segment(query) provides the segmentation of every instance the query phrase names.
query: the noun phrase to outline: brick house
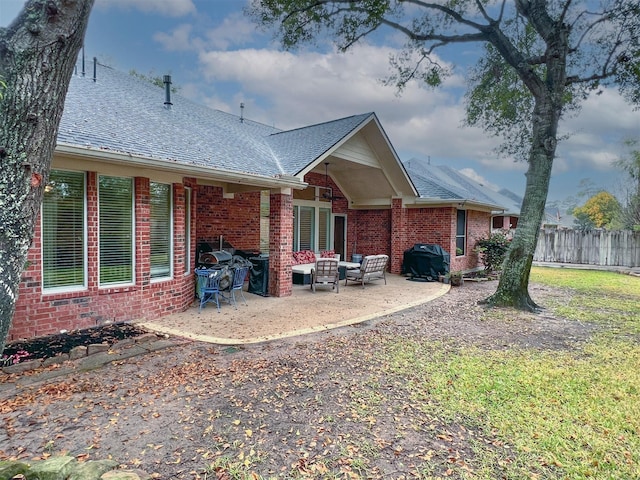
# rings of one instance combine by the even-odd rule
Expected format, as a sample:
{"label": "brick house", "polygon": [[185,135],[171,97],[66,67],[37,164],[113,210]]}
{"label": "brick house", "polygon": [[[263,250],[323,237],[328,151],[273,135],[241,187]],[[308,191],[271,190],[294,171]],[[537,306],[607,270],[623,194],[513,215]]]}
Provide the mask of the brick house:
{"label": "brick house", "polygon": [[400,161],[374,112],[286,131],[201,106],[171,92],[169,77],[165,89],[97,64],[95,77],[76,75],[71,80],[49,180],[21,284],[9,341],[113,322],[156,318],[187,309],[194,301],[194,273],[197,246],[201,241],[216,245],[220,238],[238,250],[268,253],[269,295],[286,296],[292,293],[291,251],[333,249],[347,259],[353,254],[390,254],[390,272],[400,274],[404,251],[416,243],[438,243],[451,254],[451,270],[472,269],[479,265],[473,250],[476,239],[490,232],[492,214],[502,208],[492,200],[472,198],[463,191],[418,174],[412,177]]}

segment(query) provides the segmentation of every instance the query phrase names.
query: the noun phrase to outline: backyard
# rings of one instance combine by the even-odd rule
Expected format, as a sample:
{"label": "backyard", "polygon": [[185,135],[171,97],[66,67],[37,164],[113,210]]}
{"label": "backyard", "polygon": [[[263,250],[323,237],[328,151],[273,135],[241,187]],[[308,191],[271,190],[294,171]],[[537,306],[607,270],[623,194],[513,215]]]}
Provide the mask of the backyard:
{"label": "backyard", "polygon": [[34,459],[66,454],[82,459],[112,458],[124,466],[138,468],[164,479],[298,479],[302,478],[389,479],[613,479],[640,478],[640,278],[608,272],[546,268],[532,269],[531,297],[547,309],[537,316],[506,309],[486,310],[476,302],[493,292],[496,282],[468,282],[429,303],[354,326],[305,336],[234,348],[188,341],[179,346],[88,372],[79,372],[48,382],[37,382],[9,397],[0,387],[0,421],[6,433],[0,433],[0,458]]}

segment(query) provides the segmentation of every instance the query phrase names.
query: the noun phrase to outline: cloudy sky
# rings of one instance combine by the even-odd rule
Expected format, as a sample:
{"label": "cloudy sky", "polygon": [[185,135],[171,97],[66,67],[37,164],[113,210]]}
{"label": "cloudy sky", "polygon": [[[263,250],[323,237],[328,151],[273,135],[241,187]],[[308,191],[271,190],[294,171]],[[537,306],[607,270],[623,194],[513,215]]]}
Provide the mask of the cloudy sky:
{"label": "cloudy sky", "polygon": [[[170,73],[181,94],[216,109],[239,114],[242,101],[245,117],[284,129],[288,129],[367,112],[376,113],[402,161],[417,159],[436,165],[450,165],[496,189],[504,187],[523,195],[525,184],[525,163],[497,157],[493,151],[497,141],[480,130],[462,126],[465,68],[478,54],[479,46],[465,45],[442,53],[442,60],[455,66],[455,75],[439,90],[428,90],[412,84],[398,97],[393,87],[384,87],[380,81],[390,74],[388,58],[400,44],[396,35],[383,33],[343,54],[337,53],[330,43],[291,52],[284,52],[268,33],[264,33],[243,14],[244,0],[96,0],[86,37],[85,55],[88,60],[96,56],[100,62],[126,72],[135,69],[138,73],[160,75]],[[562,200],[577,193],[585,178],[596,186],[617,193],[623,176],[611,163],[625,153],[624,139],[640,139],[640,111],[634,111],[612,90],[587,101],[578,117],[564,120],[562,131],[572,135],[559,146],[552,177],[549,200]],[[0,26],[8,25],[23,5],[24,0],[0,0]]]}

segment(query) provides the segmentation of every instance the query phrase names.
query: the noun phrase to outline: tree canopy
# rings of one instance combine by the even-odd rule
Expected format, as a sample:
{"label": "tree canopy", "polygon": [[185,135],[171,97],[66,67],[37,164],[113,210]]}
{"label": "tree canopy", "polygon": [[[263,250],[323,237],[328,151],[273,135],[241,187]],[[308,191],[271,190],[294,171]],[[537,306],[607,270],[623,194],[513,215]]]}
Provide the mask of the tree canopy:
{"label": "tree canopy", "polygon": [[386,81],[401,90],[409,81],[417,81],[426,86],[438,86],[450,72],[439,60],[435,52],[447,55],[446,45],[475,43],[482,45],[484,54],[469,76],[470,83],[467,92],[467,121],[504,140],[502,152],[527,160],[526,186],[520,221],[507,255],[497,290],[486,303],[534,310],[538,308],[528,293],[529,274],[543,216],[558,139],[558,124],[563,116],[578,111],[581,103],[591,94],[615,86],[629,102],[640,104],[640,0],[603,0],[599,2],[572,0],[443,0],[254,0],[250,12],[255,21],[268,28],[275,28],[275,35],[286,49],[324,37],[332,39],[342,51],[380,30],[389,29],[405,39],[404,49],[391,60],[392,72]]}
{"label": "tree canopy", "polygon": [[576,218],[580,229],[601,228],[605,227],[612,228],[619,219],[621,211],[621,206],[618,200],[610,193],[605,191],[601,191],[587,200],[584,205],[577,207],[573,210],[573,214]]}

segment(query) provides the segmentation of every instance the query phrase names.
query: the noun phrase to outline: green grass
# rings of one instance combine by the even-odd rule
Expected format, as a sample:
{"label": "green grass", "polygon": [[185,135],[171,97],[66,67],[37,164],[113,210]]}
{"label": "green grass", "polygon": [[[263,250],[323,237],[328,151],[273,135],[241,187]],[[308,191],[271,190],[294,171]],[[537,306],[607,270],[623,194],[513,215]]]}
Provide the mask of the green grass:
{"label": "green grass", "polygon": [[596,323],[610,327],[612,333],[618,334],[623,333],[634,335],[640,334],[640,278],[611,272],[549,268],[532,268],[531,281],[557,287],[570,288],[574,293],[573,297],[568,304],[555,304],[547,305],[558,315],[574,320]]}
{"label": "green grass", "polygon": [[487,351],[476,348],[456,349],[445,344],[397,339],[391,339],[379,355],[390,371],[408,379],[406,387],[413,404],[429,414],[481,431],[474,445],[473,474],[458,470],[459,478],[504,478],[631,479],[640,477],[640,346],[635,335],[639,332],[640,279],[613,273],[575,270],[533,268],[531,281],[571,289],[576,293],[569,306],[557,305],[550,309],[571,320],[593,321],[612,328],[615,334],[599,335],[578,350],[550,351],[515,349],[503,351]]}

